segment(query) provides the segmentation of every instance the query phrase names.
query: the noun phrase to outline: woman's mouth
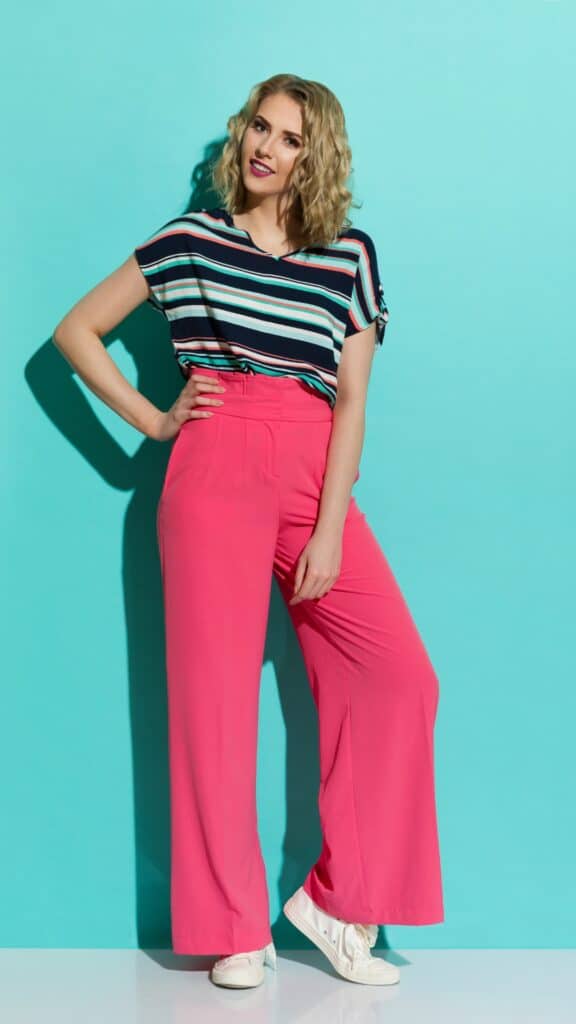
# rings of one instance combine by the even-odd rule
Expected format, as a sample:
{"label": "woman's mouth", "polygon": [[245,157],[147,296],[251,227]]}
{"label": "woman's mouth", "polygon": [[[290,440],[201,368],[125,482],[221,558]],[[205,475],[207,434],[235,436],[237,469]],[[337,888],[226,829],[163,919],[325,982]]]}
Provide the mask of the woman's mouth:
{"label": "woman's mouth", "polygon": [[254,158],[249,161],[251,170],[256,176],[261,177],[274,173],[274,172],[264,164]]}

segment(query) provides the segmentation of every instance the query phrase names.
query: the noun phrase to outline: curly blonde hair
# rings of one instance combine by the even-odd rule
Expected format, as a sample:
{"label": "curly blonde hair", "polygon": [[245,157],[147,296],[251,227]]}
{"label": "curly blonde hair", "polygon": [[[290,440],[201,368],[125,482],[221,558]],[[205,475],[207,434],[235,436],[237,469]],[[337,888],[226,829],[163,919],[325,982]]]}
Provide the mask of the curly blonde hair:
{"label": "curly blonde hair", "polygon": [[256,114],[260,104],[268,95],[279,93],[286,94],[300,104],[302,115],[302,146],[297,156],[290,183],[287,207],[288,221],[299,225],[300,240],[303,246],[325,246],[336,240],[339,233],[351,226],[347,213],[350,206],[357,206],[347,185],[351,170],[351,151],[348,140],[343,109],[333,92],[321,83],[290,74],[277,74],[253,86],[247,100],[238,113],[230,116],[227,123],[229,136],[218,159],[211,168],[213,186],[229,214],[242,212],[246,191],[241,174],[241,149],[244,132]]}

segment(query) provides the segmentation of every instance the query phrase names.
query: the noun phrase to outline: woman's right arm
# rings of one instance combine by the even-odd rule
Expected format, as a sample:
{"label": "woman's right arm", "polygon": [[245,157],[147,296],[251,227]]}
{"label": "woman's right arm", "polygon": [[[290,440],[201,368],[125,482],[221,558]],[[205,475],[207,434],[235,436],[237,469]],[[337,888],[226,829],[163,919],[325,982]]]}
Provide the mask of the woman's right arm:
{"label": "woman's right arm", "polygon": [[149,294],[147,283],[135,258],[132,254],[126,261],[78,301],[58,324],[52,336],[53,342],[89,388],[110,407],[133,426],[149,437],[161,440],[161,424],[165,414],[129,383],[112,359],[101,339],[112,330],[130,313],[147,299]]}
{"label": "woman's right arm", "polygon": [[73,368],[92,391],[130,424],[152,439],[162,441],[171,439],[186,420],[213,415],[206,407],[223,404],[220,398],[207,396],[222,393],[224,388],[212,377],[196,373],[187,381],[170,409],[166,412],[160,410],[126,380],[100,340],[149,297],[148,284],[133,253],[124,263],[79,300],[59,323],[52,335],[52,340]]}

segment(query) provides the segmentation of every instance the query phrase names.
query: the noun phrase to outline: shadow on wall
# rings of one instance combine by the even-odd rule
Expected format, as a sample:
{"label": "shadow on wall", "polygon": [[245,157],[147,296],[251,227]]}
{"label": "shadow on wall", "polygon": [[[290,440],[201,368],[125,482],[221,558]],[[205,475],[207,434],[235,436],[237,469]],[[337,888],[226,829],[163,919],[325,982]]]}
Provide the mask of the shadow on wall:
{"label": "shadow on wall", "polygon": [[[139,949],[171,949],[170,912],[170,838],[167,712],[162,590],[156,531],[156,511],[171,445],[145,438],[134,456],[127,455],[101,424],[75,380],[75,373],[49,338],[26,366],[26,379],[38,403],[55,426],[110,487],[133,492],[126,511],[122,552],[122,573],[126,620],[135,819],[137,933]],[[278,882],[279,913],[272,925],[275,943],[281,948],[310,948],[311,944],[285,919],[280,906],[302,881],[320,853],[321,839],[317,805],[319,779],[317,720],[300,649],[278,586],[273,582],[264,660],[273,662],[287,734],[286,793],[287,820],[281,873]],[[135,362],[138,389],[162,410],[170,408],[184,382],[173,357],[167,321],[145,302],[102,341],[107,345],[119,339]],[[219,143],[194,173],[188,210],[220,204],[209,188],[209,163],[218,155]],[[162,331],[165,335],[165,359],[162,355]],[[174,957],[174,965],[182,964],[183,957]]]}

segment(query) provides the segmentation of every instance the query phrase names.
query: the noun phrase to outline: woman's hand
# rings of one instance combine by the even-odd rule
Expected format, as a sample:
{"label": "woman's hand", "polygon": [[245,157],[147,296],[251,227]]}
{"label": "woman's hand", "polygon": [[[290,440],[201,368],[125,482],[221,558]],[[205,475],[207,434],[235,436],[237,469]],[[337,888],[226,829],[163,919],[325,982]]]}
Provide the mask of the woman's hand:
{"label": "woman's hand", "polygon": [[320,598],[330,590],[340,573],[342,554],[342,535],[336,531],[327,532],[314,532],[299,557],[296,570],[293,596],[288,603],[293,605],[303,600]]}
{"label": "woman's hand", "polygon": [[165,441],[170,439],[178,433],[184,422],[191,419],[205,417],[213,415],[211,411],[205,409],[205,405],[223,405],[222,399],[203,397],[203,392],[221,393],[227,390],[213,377],[194,373],[188,380],[171,408],[166,412],[159,412],[154,429],[154,438],[159,441]]}

